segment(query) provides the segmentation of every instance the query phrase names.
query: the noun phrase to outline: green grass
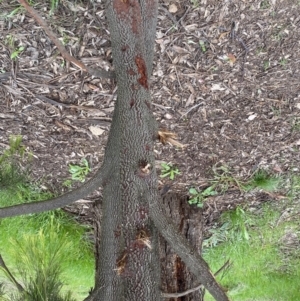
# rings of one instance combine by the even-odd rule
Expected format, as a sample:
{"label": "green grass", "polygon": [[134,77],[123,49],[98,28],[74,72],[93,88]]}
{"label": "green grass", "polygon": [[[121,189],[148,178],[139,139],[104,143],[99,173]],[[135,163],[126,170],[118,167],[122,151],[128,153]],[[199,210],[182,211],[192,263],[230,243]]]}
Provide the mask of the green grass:
{"label": "green grass", "polygon": [[[69,215],[61,210],[56,210],[38,214],[10,218],[0,219],[0,252],[7,265],[17,279],[21,279],[20,274],[17,269],[18,257],[16,253],[16,244],[23,242],[25,246],[27,242],[36,239],[41,235],[41,231],[46,234],[53,232],[53,229],[57,229],[53,243],[57,245],[63,245],[67,244],[62,256],[60,256],[62,265],[62,277],[61,281],[65,284],[63,291],[71,290],[73,292],[72,296],[78,300],[82,300],[87,296],[90,289],[94,283],[94,260],[92,244],[86,240],[87,232],[91,230],[87,227],[80,225]],[[22,145],[20,136],[11,139],[9,149],[1,152],[0,161],[0,207],[2,207],[14,204],[48,199],[54,195],[39,188],[39,184],[31,184],[27,173],[20,168],[30,159]],[[0,282],[5,279],[3,272],[2,273],[0,268]],[[46,248],[50,253],[53,244],[49,244]]]}
{"label": "green grass", "polygon": [[[231,267],[217,276],[222,286],[227,290],[232,301],[248,301],[252,300],[261,301],[277,301],[284,300],[295,301],[300,300],[300,285],[299,281],[300,271],[300,262],[299,258],[285,254],[280,249],[280,241],[287,229],[293,229],[296,233],[299,226],[297,221],[291,222],[287,222],[276,225],[281,213],[274,206],[266,205],[256,213],[247,213],[247,220],[252,220],[248,227],[249,239],[236,239],[236,234],[237,228],[234,228],[232,232],[227,232],[226,242],[220,244],[212,248],[204,249],[204,257],[209,263],[212,271],[217,271],[228,259],[232,263]],[[207,292],[205,301],[214,300]]]}

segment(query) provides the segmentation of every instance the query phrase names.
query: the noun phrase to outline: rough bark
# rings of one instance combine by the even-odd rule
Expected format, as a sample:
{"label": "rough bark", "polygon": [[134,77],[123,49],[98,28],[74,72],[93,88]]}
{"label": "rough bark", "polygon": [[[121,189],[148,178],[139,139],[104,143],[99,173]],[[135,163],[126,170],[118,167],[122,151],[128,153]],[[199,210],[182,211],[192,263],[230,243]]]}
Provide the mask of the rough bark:
{"label": "rough bark", "polygon": [[[188,204],[188,200],[186,196],[181,196],[177,194],[167,194],[162,200],[165,215],[172,219],[173,223],[177,226],[177,231],[187,239],[195,249],[197,253],[201,255],[203,235],[202,211],[198,208],[192,207]],[[160,240],[161,275],[162,285],[162,291],[168,293],[180,293],[192,288],[196,287],[200,284],[196,277],[192,274],[181,259],[172,249],[165,239],[161,237]],[[197,291],[178,298],[173,297],[169,298],[164,298],[165,301],[199,301],[203,300],[203,291],[200,289]]]}

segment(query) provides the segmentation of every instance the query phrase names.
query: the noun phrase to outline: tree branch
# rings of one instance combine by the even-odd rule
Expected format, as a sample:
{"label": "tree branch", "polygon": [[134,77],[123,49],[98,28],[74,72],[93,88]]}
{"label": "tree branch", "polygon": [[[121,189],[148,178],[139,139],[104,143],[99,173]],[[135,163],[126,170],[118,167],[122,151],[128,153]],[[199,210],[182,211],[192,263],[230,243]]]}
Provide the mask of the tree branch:
{"label": "tree branch", "polygon": [[58,197],[43,201],[34,202],[22,204],[1,208],[0,209],[0,218],[9,217],[27,214],[37,213],[45,211],[52,210],[63,207],[77,200],[86,196],[98,188],[103,184],[105,174],[102,172],[104,168],[100,168],[96,173],[93,178],[92,178],[87,182],[83,185],[76,189],[69,192]]}
{"label": "tree branch", "polygon": [[165,216],[161,207],[160,201],[159,203],[158,198],[148,198],[150,203],[150,215],[154,223],[158,230],[164,238],[169,244],[175,252],[179,255],[182,260],[190,270],[198,279],[203,285],[211,294],[217,301],[229,301],[229,299],[210,271],[208,264],[205,261],[189,244],[187,240],[176,231],[171,219]]}

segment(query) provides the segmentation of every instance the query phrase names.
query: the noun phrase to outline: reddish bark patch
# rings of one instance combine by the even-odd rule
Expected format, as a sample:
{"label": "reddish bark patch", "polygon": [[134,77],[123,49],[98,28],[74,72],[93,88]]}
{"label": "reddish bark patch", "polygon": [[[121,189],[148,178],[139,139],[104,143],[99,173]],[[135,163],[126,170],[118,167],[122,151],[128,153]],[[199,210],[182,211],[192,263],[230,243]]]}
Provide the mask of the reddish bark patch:
{"label": "reddish bark patch", "polygon": [[175,275],[176,273],[175,279],[177,280],[177,284],[179,289],[180,290],[184,289],[185,278],[184,273],[184,264],[181,259],[177,256],[176,255],[175,266],[175,270],[176,268]]}
{"label": "reddish bark patch", "polygon": [[139,83],[146,89],[148,89],[147,74],[146,66],[145,62],[141,57],[137,56],[136,55],[135,62],[136,64],[138,69],[138,73],[139,73],[141,77],[138,80]]}
{"label": "reddish bark patch", "polygon": [[129,13],[130,4],[130,0],[114,0],[113,2],[113,6],[115,10],[120,17],[123,16],[125,17],[125,13],[127,16]]}
{"label": "reddish bark patch", "polygon": [[130,23],[131,21],[131,26],[133,33],[138,34],[141,30],[142,21],[141,14],[141,8],[138,0],[114,0],[113,5],[114,8],[116,12],[119,16],[120,18],[129,20]]}

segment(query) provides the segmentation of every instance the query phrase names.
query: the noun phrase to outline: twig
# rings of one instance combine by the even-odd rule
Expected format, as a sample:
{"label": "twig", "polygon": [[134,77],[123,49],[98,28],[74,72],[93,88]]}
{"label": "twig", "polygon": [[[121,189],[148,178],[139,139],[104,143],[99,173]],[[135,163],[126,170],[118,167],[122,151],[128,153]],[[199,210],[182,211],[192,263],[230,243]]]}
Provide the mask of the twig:
{"label": "twig", "polygon": [[191,289],[189,289],[183,292],[179,293],[162,293],[162,297],[165,298],[177,298],[185,296],[198,290],[202,287],[204,286],[201,284],[196,287]]}
{"label": "twig", "polygon": [[194,109],[201,105],[202,104],[204,103],[202,102],[199,103],[191,107],[186,113],[182,114],[182,116],[178,119],[180,120],[182,118]]}

